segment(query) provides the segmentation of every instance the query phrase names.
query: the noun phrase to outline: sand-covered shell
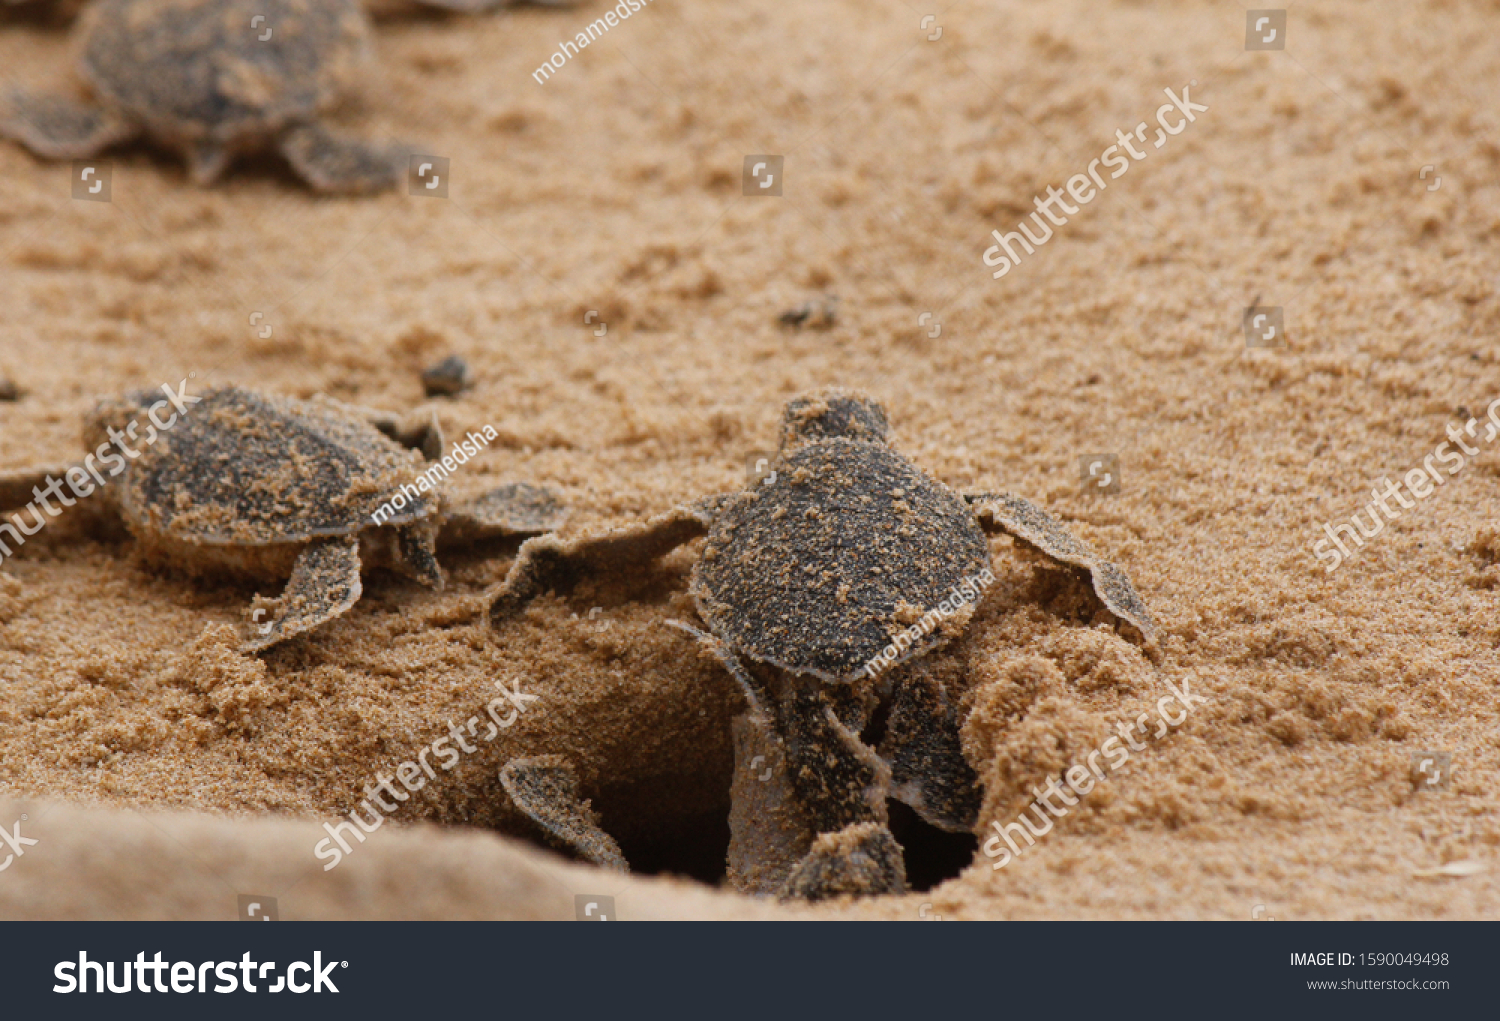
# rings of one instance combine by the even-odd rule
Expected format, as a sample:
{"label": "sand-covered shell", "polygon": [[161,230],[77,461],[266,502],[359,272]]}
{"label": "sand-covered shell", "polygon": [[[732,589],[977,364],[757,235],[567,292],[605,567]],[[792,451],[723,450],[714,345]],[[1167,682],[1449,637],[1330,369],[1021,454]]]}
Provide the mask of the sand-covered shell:
{"label": "sand-covered shell", "polygon": [[900,659],[931,651],[959,632],[972,613],[972,600],[954,599],[954,593],[971,590],[990,565],[987,541],[966,502],[882,442],[819,437],[782,454],[773,465],[773,474],[731,502],[716,519],[694,573],[693,589],[702,615],[714,631],[751,659],[835,682],[851,681],[900,634],[946,600],[958,610],[929,629],[920,627]]}
{"label": "sand-covered shell", "polygon": [[[175,421],[168,418],[170,406],[158,408],[156,419],[171,426],[145,445],[117,484],[120,512],[133,531],[201,544],[252,545],[295,542],[326,536],[353,535],[372,524],[372,515],[405,485],[418,494],[384,524],[396,525],[434,515],[439,507],[436,494],[417,491],[416,483],[423,464],[420,455],[385,436],[352,409],[328,400],[303,401],[257,394],[233,386],[212,390]],[[106,440],[108,425],[128,422],[142,413],[140,403],[124,400],[100,405],[86,438],[91,448]]]}

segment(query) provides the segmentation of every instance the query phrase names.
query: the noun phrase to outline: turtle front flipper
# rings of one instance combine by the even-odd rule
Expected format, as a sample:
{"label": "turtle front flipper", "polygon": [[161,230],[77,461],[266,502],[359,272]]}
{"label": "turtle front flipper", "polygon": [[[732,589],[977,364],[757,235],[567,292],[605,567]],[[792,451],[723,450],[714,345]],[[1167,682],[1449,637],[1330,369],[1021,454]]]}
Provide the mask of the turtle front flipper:
{"label": "turtle front flipper", "polygon": [[554,531],[564,523],[569,511],[554,492],[548,488],[524,483],[509,483],[444,507],[441,538],[444,543],[463,543],[510,536],[538,535]]}
{"label": "turtle front flipper", "polygon": [[629,867],[617,842],[602,829],[590,804],[579,796],[577,776],[567,759],[559,754],[511,759],[500,771],[500,781],[515,806],[540,827],[551,840],[595,865],[624,873],[629,873]]}
{"label": "turtle front flipper", "polygon": [[1091,576],[1094,589],[1106,608],[1118,618],[1134,626],[1153,646],[1156,641],[1155,627],[1150,612],[1124,572],[1067,531],[1063,525],[1036,504],[1013,494],[969,494],[964,497],[973,507],[981,526],[989,533],[1003,532],[1016,538],[1057,561],[1085,569]]}
{"label": "turtle front flipper", "polygon": [[241,649],[246,652],[259,652],[293,636],[307,632],[341,615],[359,600],[362,590],[358,540],[350,535],[312,540],[297,558],[290,578],[280,598],[273,603],[275,615],[270,621],[260,622],[258,610],[249,636]]}
{"label": "turtle front flipper", "polygon": [[130,139],[139,134],[138,126],[105,109],[60,96],[30,93],[13,87],[0,96],[0,134],[20,143],[40,157],[57,160],[89,158],[111,145]]}
{"label": "turtle front flipper", "polygon": [[689,541],[707,534],[722,496],[689,504],[639,524],[566,541],[550,534],[526,540],[490,605],[490,619],[493,626],[518,614],[530,601],[550,591],[561,593],[571,589],[583,576],[643,567]]}
{"label": "turtle front flipper", "polygon": [[299,176],[319,192],[365,194],[388,190],[397,187],[405,177],[413,147],[394,142],[374,143],[331,132],[319,125],[306,125],[287,131],[280,141],[280,150]]}

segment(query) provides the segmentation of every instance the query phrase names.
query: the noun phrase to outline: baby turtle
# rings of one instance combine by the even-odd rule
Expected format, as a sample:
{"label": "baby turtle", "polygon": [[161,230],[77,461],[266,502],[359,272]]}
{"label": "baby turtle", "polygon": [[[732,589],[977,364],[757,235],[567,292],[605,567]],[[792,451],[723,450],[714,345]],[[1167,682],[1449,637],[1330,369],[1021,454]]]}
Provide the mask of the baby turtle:
{"label": "baby turtle", "polygon": [[330,192],[369,192],[393,187],[404,178],[412,147],[394,143],[375,144],[334,133],[323,126],[320,118],[353,90],[368,49],[371,28],[357,0],[95,0],[75,24],[78,73],[94,98],[92,103],[16,90],[0,97],[0,132],[47,159],[86,159],[115,143],[143,135],[184,155],[193,181],[204,186],[218,179],[237,156],[274,146],[312,188]]}
{"label": "baby turtle", "polygon": [[[18,544],[46,523],[36,501],[54,515],[48,496],[70,505],[92,495],[122,519],[147,557],[200,573],[226,572],[263,580],[288,580],[280,598],[256,609],[242,650],[255,653],[342,615],[361,597],[361,567],[388,566],[432,588],[442,588],[445,578],[434,553],[440,531],[456,532],[466,541],[508,535],[534,535],[558,527],[565,513],[547,492],[521,483],[503,487],[447,508],[437,486],[494,434],[490,426],[480,438],[472,434],[439,461],[444,441],[434,417],[401,419],[319,397],[308,401],[268,396],[228,385],[195,398],[169,388],[101,402],[84,425],[84,445],[91,453],[80,463],[60,468],[0,475],[0,507],[16,507],[35,497],[26,510],[0,521],[0,547],[7,538]],[[77,499],[67,497],[62,479]]]}
{"label": "baby turtle", "polygon": [[567,541],[552,535],[527,540],[491,604],[491,623],[498,625],[544,592],[563,592],[589,574],[631,572],[693,539],[707,536],[689,586],[706,631],[673,621],[702,640],[740,685],[749,711],[734,721],[737,768],[732,795],[729,880],[742,891],[815,899],[846,893],[900,892],[906,887],[902,850],[888,828],[888,797],[907,804],[930,824],[951,832],[972,833],[980,800],[977,777],[960,750],[958,712],[932,662],[918,661],[962,634],[993,575],[986,533],[1003,533],[1091,576],[1094,590],[1110,612],[1154,645],[1152,617],[1127,578],[1035,504],[1010,494],[957,495],[890,447],[883,407],[864,394],[831,388],[789,401],[782,415],[779,450],[768,474],[746,491],[701,500],[636,526]]}
{"label": "baby turtle", "polygon": [[[363,6],[372,18],[396,16],[413,4],[435,7],[465,13],[476,13],[511,7],[528,6],[559,8],[576,6],[577,0],[408,0],[364,0]],[[86,4],[87,0],[0,0],[0,16],[10,11],[63,21],[72,20]]]}

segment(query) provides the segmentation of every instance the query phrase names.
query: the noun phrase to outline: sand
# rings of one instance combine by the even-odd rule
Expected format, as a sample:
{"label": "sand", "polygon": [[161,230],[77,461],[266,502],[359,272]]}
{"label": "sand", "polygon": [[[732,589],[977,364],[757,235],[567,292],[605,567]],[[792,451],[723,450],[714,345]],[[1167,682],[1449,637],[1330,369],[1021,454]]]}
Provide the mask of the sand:
{"label": "sand", "polygon": [[[898,447],[951,487],[1015,492],[1041,503],[1132,576],[1162,632],[1155,662],[1113,627],[1078,581],[993,539],[996,581],[944,667],[965,694],[964,749],[986,785],[980,831],[1015,820],[1041,785],[1181,686],[1206,699],[1000,871],[982,851],[961,874],[929,892],[787,910],[708,888],[727,836],[735,688],[665,620],[694,614],[685,588],[696,545],[633,577],[593,580],[492,633],[481,610],[515,554],[514,542],[443,552],[451,583],[440,593],[377,571],[343,619],[255,658],[234,651],[256,584],[194,579],[143,563],[127,534],[85,513],[57,519],[0,569],[0,824],[40,839],[0,875],[0,917],[230,917],[237,892],[278,896],[282,917],[572,917],[574,893],[616,894],[623,917],[1124,918],[1493,918],[1497,911],[1500,452],[1483,442],[1485,410],[1500,395],[1495,268],[1500,188],[1493,3],[1294,5],[1284,51],[1246,52],[1243,9],[1219,3],[958,3],[921,27],[923,10],[899,4],[656,1],[538,85],[534,68],[606,8],[586,8],[465,17],[402,13],[377,27],[378,68],[348,127],[422,142],[451,161],[448,197],[317,198],[272,159],[245,161],[218,187],[191,187],[177,158],[136,144],[112,151],[111,203],[70,200],[69,169],[0,143],[0,371],[22,394],[0,405],[0,471],[65,461],[77,452],[80,417],[102,396],[189,379],[406,411],[430,405],[451,435],[493,424],[499,436],[454,485],[547,482],[570,504],[564,535],[629,522],[746,482],[746,462],[773,448],[781,404],[804,389],[837,382],[884,401]],[[639,875],[594,873],[533,848],[496,775],[511,756],[563,754]],[[330,872],[312,848],[373,782],[485,706],[498,679],[539,697],[516,723],[428,786]],[[1312,543],[1430,455],[1472,415],[1480,452],[1329,574]],[[998,281],[983,253],[1044,198],[1144,120],[1145,156]],[[0,77],[33,85],[66,83],[68,39],[58,26],[8,19],[0,27]],[[477,384],[456,398],[425,400],[420,370],[454,352],[473,366]],[[785,156],[782,197],[742,196],[742,161],[755,153]],[[1246,349],[1245,306],[1282,307],[1284,349]],[[1186,86],[1206,111],[1154,148],[1156,109]],[[828,293],[840,298],[831,328],[782,326],[781,312]],[[1117,454],[1120,493],[1085,493],[1078,458]],[[1452,755],[1448,789],[1420,790],[1412,766],[1428,750]]]}

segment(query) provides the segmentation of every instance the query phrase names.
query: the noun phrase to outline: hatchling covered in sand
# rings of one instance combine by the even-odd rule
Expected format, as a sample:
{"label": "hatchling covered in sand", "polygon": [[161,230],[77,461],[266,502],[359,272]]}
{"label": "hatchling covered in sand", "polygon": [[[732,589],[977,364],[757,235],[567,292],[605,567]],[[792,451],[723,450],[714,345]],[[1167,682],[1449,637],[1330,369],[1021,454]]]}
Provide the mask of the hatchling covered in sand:
{"label": "hatchling covered in sand", "polygon": [[357,0],[95,0],[73,28],[78,46],[77,70],[93,101],[12,90],[0,96],[0,132],[48,159],[86,159],[113,144],[143,135],[185,156],[194,182],[207,185],[220,177],[235,157],[269,148],[278,150],[303,180],[322,192],[368,192],[393,187],[404,178],[413,147],[396,143],[373,143],[329,131],[321,119],[354,91],[369,48],[369,21]]}
{"label": "hatchling covered in sand", "polygon": [[432,414],[401,418],[319,397],[307,401],[263,395],[231,386],[208,391],[201,397],[155,391],[101,402],[84,426],[84,444],[91,452],[81,464],[0,475],[0,508],[28,507],[0,521],[0,538],[9,553],[46,522],[33,498],[72,492],[63,502],[106,508],[122,518],[148,560],[161,561],[195,574],[222,572],[268,581],[288,580],[282,596],[255,611],[243,649],[256,652],[342,615],[362,594],[361,569],[386,565],[430,587],[442,588],[445,577],[435,555],[440,532],[464,542],[509,535],[534,535],[556,528],[566,515],[558,500],[542,488],[514,482],[448,508],[437,488],[455,463],[469,460],[483,444],[470,435],[445,457],[441,432]]}
{"label": "hatchling covered in sand", "polygon": [[905,891],[904,853],[889,828],[888,798],[908,805],[927,823],[952,833],[973,833],[980,799],[977,776],[961,752],[957,710],[936,670],[920,660],[962,634],[993,575],[986,533],[1004,533],[1062,563],[1088,573],[1103,607],[1154,645],[1150,613],[1126,577],[1033,503],[1010,494],[957,495],[889,446],[887,417],[878,402],[858,393],[831,388],[792,400],[783,412],[779,451],[766,476],[746,491],[704,499],[633,527],[567,541],[551,534],[526,541],[490,608],[492,625],[514,616],[539,595],[564,592],[586,576],[634,570],[691,540],[707,536],[691,578],[691,593],[706,630],[672,622],[701,639],[739,684],[749,711],[732,721],[737,764],[731,798],[728,880],[741,891],[807,899]]}
{"label": "hatchling covered in sand", "polygon": [[[374,18],[396,16],[417,5],[441,8],[463,13],[481,13],[509,7],[533,6],[562,8],[574,6],[578,0],[364,0],[363,7]],[[58,20],[73,19],[86,4],[88,0],[0,0],[0,16],[12,12],[52,17]]]}

